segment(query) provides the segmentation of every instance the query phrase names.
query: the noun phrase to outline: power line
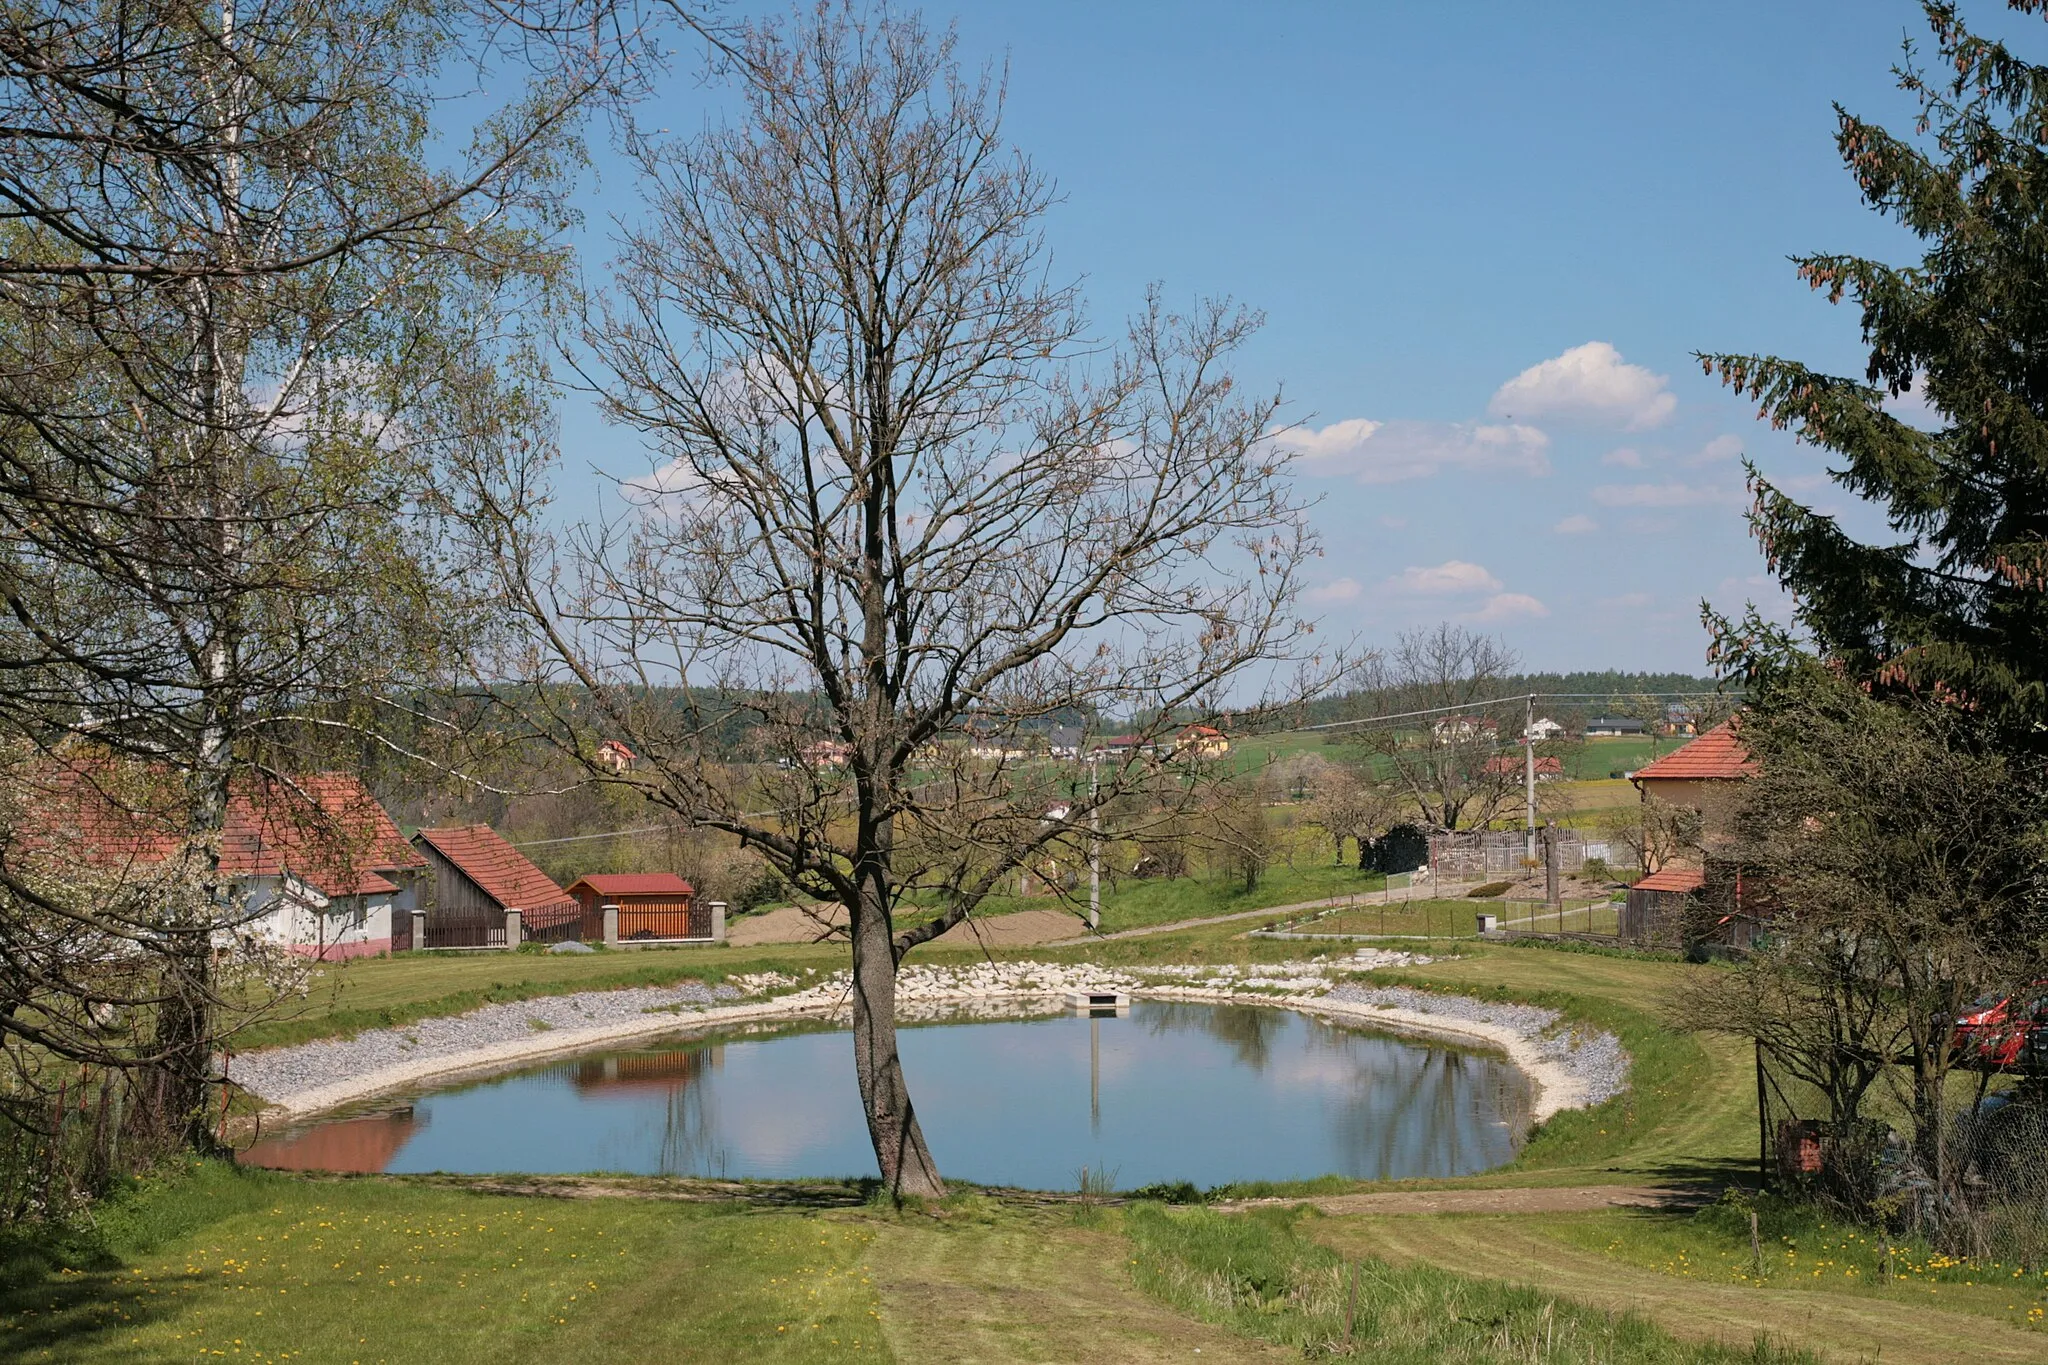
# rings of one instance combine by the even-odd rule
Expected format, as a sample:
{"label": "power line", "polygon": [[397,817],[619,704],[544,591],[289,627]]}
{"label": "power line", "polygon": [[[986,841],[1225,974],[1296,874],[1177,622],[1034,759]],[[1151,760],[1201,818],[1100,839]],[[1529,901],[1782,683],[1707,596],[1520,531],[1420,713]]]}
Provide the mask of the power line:
{"label": "power line", "polygon": [[508,841],[513,848],[522,848],[561,844],[591,840],[625,837],[668,832],[673,827],[662,825],[623,830],[619,830],[523,841]]}
{"label": "power line", "polygon": [[1648,692],[1568,694],[1562,693],[1522,694],[1470,701],[1465,703],[1292,727],[1286,730],[1263,732],[1273,734],[1299,733],[1348,727],[1373,725],[1392,721],[1466,712],[1513,704],[1521,704],[1541,700],[1610,700],[1621,697],[1672,700],[1726,696],[1742,696],[1742,692]]}

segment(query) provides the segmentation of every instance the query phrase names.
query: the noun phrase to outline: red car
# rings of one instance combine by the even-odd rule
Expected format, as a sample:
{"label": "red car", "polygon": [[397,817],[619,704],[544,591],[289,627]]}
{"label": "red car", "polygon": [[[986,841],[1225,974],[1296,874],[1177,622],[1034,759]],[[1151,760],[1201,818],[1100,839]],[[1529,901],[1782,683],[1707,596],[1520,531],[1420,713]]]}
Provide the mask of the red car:
{"label": "red car", "polygon": [[2042,979],[2016,994],[1992,993],[1980,997],[1956,1020],[1950,1047],[1963,1064],[2005,1069],[2048,1070],[2048,979]]}

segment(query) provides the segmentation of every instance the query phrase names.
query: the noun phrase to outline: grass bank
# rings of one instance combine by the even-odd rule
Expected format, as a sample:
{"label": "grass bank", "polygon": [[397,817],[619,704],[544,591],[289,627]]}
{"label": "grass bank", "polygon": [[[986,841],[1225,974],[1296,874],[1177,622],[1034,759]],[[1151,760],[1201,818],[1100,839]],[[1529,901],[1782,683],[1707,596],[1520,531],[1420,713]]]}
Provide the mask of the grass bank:
{"label": "grass bank", "polygon": [[1184,1312],[1316,1357],[1367,1359],[1392,1365],[1433,1365],[1437,1362],[1536,1362],[1627,1361],[1650,1365],[1718,1365],[1724,1362],[1810,1362],[1819,1358],[1760,1338],[1748,1346],[1678,1340],[1638,1313],[1609,1313],[1540,1291],[1412,1263],[1401,1267],[1371,1256],[1348,1258],[1302,1234],[1298,1225],[1312,1215],[1301,1209],[1272,1209],[1227,1216],[1205,1210],[1167,1211],[1156,1205],[1138,1205],[1126,1212],[1123,1223],[1134,1247],[1133,1276],[1141,1287]]}
{"label": "grass bank", "polygon": [[[770,1207],[625,1197],[559,1198],[480,1192],[441,1182],[322,1180],[196,1163],[136,1186],[64,1237],[0,1244],[0,1357],[88,1364],[196,1358],[320,1362],[614,1361],[1063,1360],[1283,1360],[1342,1341],[1344,1258],[1302,1232],[1325,1221],[1274,1210],[1245,1218],[1140,1205],[1121,1210],[1011,1205],[970,1190],[931,1208]],[[1805,1359],[1774,1347],[1761,1354],[1678,1341],[1644,1320],[1480,1277],[1369,1259],[1362,1272],[1352,1358],[1383,1360],[1708,1362]]]}
{"label": "grass bank", "polygon": [[374,1181],[315,1181],[200,1162],[152,1180],[103,1206],[93,1228],[0,1249],[0,1355],[8,1359],[92,1362],[211,1358],[313,1362],[685,1359],[811,1362],[884,1355],[868,1259],[872,1228],[813,1216],[654,1201],[505,1198],[415,1184]]}

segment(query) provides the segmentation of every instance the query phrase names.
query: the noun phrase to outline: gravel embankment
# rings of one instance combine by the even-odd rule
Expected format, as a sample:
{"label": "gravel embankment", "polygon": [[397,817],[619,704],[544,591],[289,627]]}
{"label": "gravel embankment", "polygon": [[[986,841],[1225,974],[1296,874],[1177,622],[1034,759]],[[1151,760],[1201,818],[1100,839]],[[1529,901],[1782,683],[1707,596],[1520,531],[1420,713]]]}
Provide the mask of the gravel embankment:
{"label": "gravel embankment", "polygon": [[1399,987],[1372,987],[1353,983],[1340,985],[1328,992],[1326,999],[1506,1030],[1526,1041],[1540,1058],[1577,1085],[1579,1102],[1590,1108],[1626,1090],[1631,1061],[1617,1038],[1606,1032],[1567,1024],[1560,1012],[1536,1006],[1478,1000],[1474,998]]}
{"label": "gravel embankment", "polygon": [[607,1024],[643,1020],[650,1012],[695,1009],[740,997],[741,991],[727,984],[712,989],[694,981],[675,986],[590,992],[486,1006],[462,1015],[429,1019],[402,1028],[368,1030],[351,1037],[236,1055],[230,1061],[231,1080],[247,1089],[274,1100],[330,1083],[337,1078],[374,1072],[400,1064],[463,1055],[549,1030],[580,1030]]}

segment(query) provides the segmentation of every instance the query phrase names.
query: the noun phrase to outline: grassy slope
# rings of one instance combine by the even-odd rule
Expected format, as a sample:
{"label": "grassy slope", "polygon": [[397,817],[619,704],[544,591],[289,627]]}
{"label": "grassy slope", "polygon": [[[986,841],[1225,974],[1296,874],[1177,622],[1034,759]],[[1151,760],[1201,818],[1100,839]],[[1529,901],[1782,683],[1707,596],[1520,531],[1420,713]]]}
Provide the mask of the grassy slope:
{"label": "grassy slope", "polygon": [[1623,1257],[1577,1244],[1583,1234],[1603,1238],[1602,1246],[1628,1236],[1629,1225],[1660,1221],[1675,1228],[1667,1215],[1386,1217],[1356,1216],[1319,1220],[1312,1226],[1315,1237],[1346,1255],[1372,1255],[1404,1264],[1418,1261],[1494,1275],[1606,1310],[1649,1311],[1664,1328],[1689,1338],[1741,1340],[1765,1332],[1775,1340],[1810,1343],[1837,1359],[1956,1365],[1979,1361],[2037,1362],[2048,1358],[2048,1334],[2014,1324],[2025,1316],[2015,1311],[2005,1323],[1938,1305],[1923,1289],[1845,1290],[1839,1285],[1800,1287],[1778,1284],[1762,1287],[1718,1283],[1632,1264]]}
{"label": "grassy slope", "polygon": [[871,1231],[796,1213],[765,1213],[655,1201],[519,1199],[373,1181],[322,1182],[208,1165],[113,1209],[98,1237],[8,1257],[0,1291],[0,1357],[33,1361],[150,1361],[220,1355],[254,1361],[703,1360],[813,1361],[882,1354],[877,1297],[865,1271]]}
{"label": "grassy slope", "polygon": [[[25,1361],[134,1362],[203,1357],[271,1361],[776,1361],[1043,1361],[1284,1360],[1339,1334],[1334,1255],[1297,1231],[1292,1217],[1009,1207],[969,1192],[931,1210],[762,1208],[625,1198],[549,1199],[383,1180],[322,1181],[208,1165],[104,1209],[95,1234],[0,1262],[0,1355]],[[1587,1357],[1691,1365],[1750,1357],[1676,1342],[1650,1324],[1471,1276],[1372,1262],[1362,1283],[1357,1359],[1566,1362]]]}
{"label": "grassy slope", "polygon": [[1403,1266],[1349,1248],[1342,1256],[1302,1233],[1300,1210],[1270,1209],[1226,1217],[1203,1209],[1177,1213],[1140,1205],[1125,1217],[1138,1257],[1133,1263],[1139,1283],[1183,1310],[1315,1356],[1334,1355],[1396,1365],[1433,1365],[1441,1361],[1514,1361],[1556,1365],[1583,1360],[1629,1361],[1649,1365],[1724,1365],[1815,1360],[1810,1354],[1757,1340],[1746,1344],[1674,1339],[1638,1312],[1615,1313],[1508,1283],[1437,1269],[1412,1258]]}
{"label": "grassy slope", "polygon": [[[1245,892],[1241,881],[1212,875],[1145,881],[1126,881],[1103,890],[1102,930],[1110,932],[1344,896],[1377,893],[1385,882],[1378,874],[1362,874],[1353,866],[1331,866],[1326,847],[1319,855],[1297,858],[1295,867],[1280,863],[1268,869],[1252,892]],[[1014,910],[1043,909],[1052,904],[1045,898],[991,898],[983,913],[992,915]],[[1085,886],[1079,894],[1085,902]]]}

